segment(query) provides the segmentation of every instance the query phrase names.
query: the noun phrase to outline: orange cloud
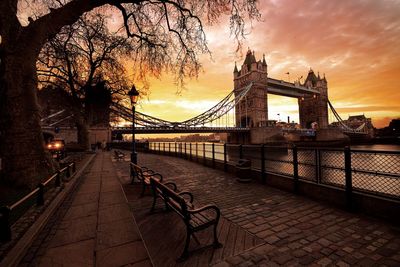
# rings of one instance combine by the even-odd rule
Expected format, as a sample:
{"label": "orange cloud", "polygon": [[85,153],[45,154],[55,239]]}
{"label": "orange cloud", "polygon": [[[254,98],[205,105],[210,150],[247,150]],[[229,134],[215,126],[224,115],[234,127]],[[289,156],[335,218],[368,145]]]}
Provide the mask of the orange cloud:
{"label": "orange cloud", "polygon": [[[260,58],[264,52],[267,58],[269,76],[279,79],[289,79],[285,73],[289,71],[292,80],[306,74],[310,67],[327,75],[330,100],[344,119],[347,115],[362,114],[372,118],[377,127],[384,127],[390,118],[400,117],[400,93],[398,89],[400,69],[400,21],[397,16],[400,12],[400,1],[353,0],[323,1],[299,0],[295,1],[283,0],[260,1],[262,21],[254,22],[251,30],[244,44],[256,52],[256,57]],[[151,80],[151,89],[150,102],[142,102],[143,112],[169,120],[184,120],[199,114],[202,107],[206,110],[206,104],[216,103],[231,91],[233,86],[232,75],[234,60],[241,64],[244,59],[234,53],[236,45],[229,37],[229,26],[224,18],[221,24],[206,28],[210,47],[213,53],[213,61],[207,56],[201,57],[205,72],[196,80],[187,81],[187,89],[179,97],[174,93],[176,90],[170,77],[164,75],[161,80]],[[285,121],[288,115],[298,121],[296,100],[290,99],[278,101],[271,97],[269,119],[278,119],[277,114]],[[158,104],[150,103],[153,99],[159,101]]]}

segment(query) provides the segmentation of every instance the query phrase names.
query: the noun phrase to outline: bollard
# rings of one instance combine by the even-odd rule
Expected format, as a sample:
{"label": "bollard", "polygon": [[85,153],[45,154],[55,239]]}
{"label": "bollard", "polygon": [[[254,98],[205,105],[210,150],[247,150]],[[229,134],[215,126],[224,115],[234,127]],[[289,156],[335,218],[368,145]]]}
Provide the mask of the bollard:
{"label": "bollard", "polygon": [[44,187],[45,187],[43,183],[40,183],[38,186],[39,189],[37,197],[37,203],[35,203],[39,206],[45,205],[44,204]]}
{"label": "bollard", "polygon": [[198,162],[198,144],[196,141],[196,147],[195,145],[196,153],[196,162]]}
{"label": "bollard", "polygon": [[203,164],[206,165],[206,154],[205,147],[205,143],[203,143]]}
{"label": "bollard", "polygon": [[66,178],[70,178],[71,174],[70,169],[70,165],[68,165],[66,171]]}
{"label": "bollard", "polygon": [[224,151],[224,171],[227,172],[227,146],[225,142],[223,147]]}
{"label": "bollard", "polygon": [[316,183],[319,184],[321,183],[321,176],[320,163],[321,165],[320,158],[320,153],[319,149],[315,149],[315,171]]}
{"label": "bollard", "polygon": [[298,193],[298,186],[299,180],[298,173],[298,159],[297,148],[294,144],[292,148],[293,158],[293,191],[296,193]]}
{"label": "bollard", "polygon": [[214,169],[215,167],[215,145],[216,144],[212,143],[212,163]]}
{"label": "bollard", "polygon": [[345,170],[345,189],[346,201],[346,205],[347,209],[351,211],[353,210],[352,191],[352,179],[351,160],[351,152],[350,147],[346,146],[344,149]]}
{"label": "bollard", "polygon": [[240,144],[239,147],[239,159],[242,159],[243,157],[243,151],[242,144]]}
{"label": "bollard", "polygon": [[265,147],[264,143],[261,147],[261,172],[262,178],[261,176],[262,180],[261,178],[262,181],[262,184],[265,184],[266,183],[266,179],[265,164]]}
{"label": "bollard", "polygon": [[1,242],[5,242],[10,241],[12,236],[11,233],[11,229],[9,219],[11,210],[10,207],[6,206],[4,206],[0,208],[0,240]]}

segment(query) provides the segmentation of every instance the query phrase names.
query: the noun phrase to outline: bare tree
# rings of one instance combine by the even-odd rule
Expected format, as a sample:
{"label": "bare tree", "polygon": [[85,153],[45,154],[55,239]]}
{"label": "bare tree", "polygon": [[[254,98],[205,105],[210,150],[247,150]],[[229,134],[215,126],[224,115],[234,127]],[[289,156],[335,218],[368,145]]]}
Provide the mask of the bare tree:
{"label": "bare tree", "polygon": [[73,113],[78,132],[78,142],[85,148],[89,149],[88,114],[87,97],[90,91],[94,90],[99,83],[106,82],[107,87],[114,98],[118,98],[128,90],[129,79],[122,61],[134,51],[134,47],[127,38],[118,34],[118,32],[110,32],[106,24],[106,17],[98,12],[94,14],[84,14],[75,24],[66,26],[61,29],[60,33],[44,45],[39,56],[37,66],[38,72],[39,86],[42,87],[51,85],[66,90],[72,98],[73,105],[68,108],[71,113]]}
{"label": "bare tree", "polygon": [[[177,77],[196,76],[199,70],[198,54],[208,52],[206,37],[203,28],[203,20],[214,24],[222,14],[229,14],[231,19],[231,31],[238,39],[244,32],[243,15],[251,19],[259,16],[255,0],[59,0],[55,1],[45,0],[1,0],[0,5],[0,34],[1,38],[0,51],[0,112],[1,150],[3,177],[17,185],[33,187],[45,175],[50,171],[51,161],[44,149],[39,119],[39,109],[37,103],[36,91],[38,83],[36,65],[39,54],[46,42],[60,32],[62,27],[73,24],[84,14],[98,7],[107,7],[120,14],[126,34],[136,46],[135,57],[141,64],[141,68],[148,72],[159,73],[163,70],[175,71]],[[20,24],[26,17],[26,23]]]}

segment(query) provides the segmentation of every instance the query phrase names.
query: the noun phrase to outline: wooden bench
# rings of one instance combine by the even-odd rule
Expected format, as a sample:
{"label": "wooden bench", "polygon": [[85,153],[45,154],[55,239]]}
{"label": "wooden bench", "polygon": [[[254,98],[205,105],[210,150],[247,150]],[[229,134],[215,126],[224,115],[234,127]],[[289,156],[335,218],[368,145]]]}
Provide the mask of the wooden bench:
{"label": "wooden bench", "polygon": [[[142,197],[144,195],[146,188],[146,187],[150,185],[150,178],[152,178],[156,179],[160,182],[164,181],[163,180],[163,176],[161,174],[157,173],[152,170],[142,166],[142,167],[135,164],[131,162],[130,165],[130,172],[132,180],[131,183],[133,184],[136,176],[137,180],[138,179],[142,186],[142,190],[141,195]],[[175,189],[173,190],[176,190],[176,185],[174,184],[175,185]]]}
{"label": "wooden bench", "polygon": [[118,150],[114,150],[114,158],[117,160],[123,160],[125,156],[126,155],[122,152]]}
{"label": "wooden bench", "polygon": [[217,228],[220,217],[220,211],[218,207],[214,205],[207,205],[196,209],[193,204],[193,195],[189,192],[177,192],[173,190],[166,185],[155,179],[150,178],[150,182],[153,194],[153,203],[150,211],[153,212],[158,198],[162,199],[164,202],[167,210],[171,209],[177,213],[184,221],[186,228],[186,238],[184,250],[178,261],[183,261],[189,256],[188,249],[191,236],[192,236],[198,244],[199,242],[194,234],[199,231],[207,228],[213,225],[213,234],[214,240],[212,245],[215,249],[220,247],[223,245],[218,241],[217,232]]}

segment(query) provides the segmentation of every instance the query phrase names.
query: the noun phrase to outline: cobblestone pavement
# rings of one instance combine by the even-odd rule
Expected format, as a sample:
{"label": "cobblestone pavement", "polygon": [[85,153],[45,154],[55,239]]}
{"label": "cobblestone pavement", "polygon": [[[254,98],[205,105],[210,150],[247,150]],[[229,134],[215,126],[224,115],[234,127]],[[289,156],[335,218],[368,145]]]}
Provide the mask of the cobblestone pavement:
{"label": "cobblestone pavement", "polygon": [[81,178],[72,194],[66,199],[44,228],[21,261],[20,266],[123,266],[127,265],[136,266],[152,266],[138,229],[127,204],[111,160],[111,152],[99,152],[92,164]]}
{"label": "cobblestone pavement", "polygon": [[146,154],[139,154],[139,165],[150,167],[163,175],[169,181],[175,181],[181,190],[188,190],[192,192],[197,200],[204,204],[214,203],[220,207],[223,215],[250,232],[265,240],[265,244],[254,249],[229,258],[216,265],[221,266],[275,266],[279,265],[292,266],[304,265],[309,266],[400,266],[400,228],[376,219],[358,214],[351,213],[293,194],[268,187],[255,182],[248,184],[237,183],[233,175],[178,158]]}

